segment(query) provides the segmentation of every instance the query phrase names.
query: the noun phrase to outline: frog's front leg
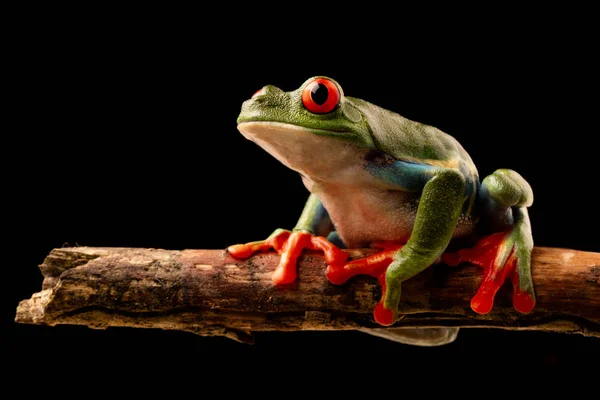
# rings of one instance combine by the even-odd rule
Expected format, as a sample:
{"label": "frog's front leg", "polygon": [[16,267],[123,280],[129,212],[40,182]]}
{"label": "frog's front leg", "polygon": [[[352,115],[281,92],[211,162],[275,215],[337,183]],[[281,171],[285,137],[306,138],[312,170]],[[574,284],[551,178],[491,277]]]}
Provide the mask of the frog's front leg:
{"label": "frog's front leg", "polygon": [[296,260],[304,249],[323,251],[328,264],[335,264],[344,263],[348,254],[323,237],[332,232],[332,225],[327,212],[320,201],[315,195],[311,194],[293,231],[282,229],[275,230],[267,239],[243,244],[228,246],[229,253],[238,258],[246,258],[259,251],[266,251],[274,248],[281,256],[280,262],[272,277],[273,282],[277,284],[285,284],[294,282],[296,278]]}
{"label": "frog's front leg", "polygon": [[492,309],[495,295],[506,279],[511,279],[514,288],[513,303],[516,310],[523,313],[529,313],[535,306],[535,295],[531,272],[531,253],[533,246],[533,239],[527,209],[533,202],[533,193],[529,184],[516,172],[508,169],[500,169],[484,179],[480,191],[480,198],[484,205],[484,213],[492,230],[499,225],[504,225],[501,230],[479,241],[473,248],[460,250],[456,253],[444,254],[443,261],[449,265],[456,265],[462,262],[470,262],[484,267],[484,278],[479,289],[471,302],[472,309],[477,313],[486,314]]}
{"label": "frog's front leg", "polygon": [[401,286],[402,282],[414,276],[434,263],[441,255],[449,243],[460,214],[465,197],[466,182],[461,173],[451,169],[438,170],[424,186],[418,208],[412,233],[407,243],[394,253],[393,260],[385,272],[379,279],[382,286],[383,295],[374,312],[375,320],[382,325],[391,325],[396,321],[401,293]]}

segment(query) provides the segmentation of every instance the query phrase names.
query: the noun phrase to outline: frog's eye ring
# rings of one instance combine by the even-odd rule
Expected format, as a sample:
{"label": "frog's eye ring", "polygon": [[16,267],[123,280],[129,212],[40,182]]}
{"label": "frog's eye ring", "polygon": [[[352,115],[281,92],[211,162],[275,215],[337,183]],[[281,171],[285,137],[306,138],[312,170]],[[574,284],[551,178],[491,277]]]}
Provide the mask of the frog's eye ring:
{"label": "frog's eye ring", "polygon": [[340,91],[335,82],[325,78],[315,78],[306,85],[302,93],[302,100],[304,105],[310,112],[320,114],[328,113],[335,109],[340,101]]}

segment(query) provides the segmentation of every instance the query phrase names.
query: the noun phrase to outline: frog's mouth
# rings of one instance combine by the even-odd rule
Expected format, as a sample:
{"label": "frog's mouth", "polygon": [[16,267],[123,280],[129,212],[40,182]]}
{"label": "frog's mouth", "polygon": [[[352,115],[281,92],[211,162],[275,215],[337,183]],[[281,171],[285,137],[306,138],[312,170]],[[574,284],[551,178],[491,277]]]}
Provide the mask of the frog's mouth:
{"label": "frog's mouth", "polygon": [[286,123],[262,121],[251,121],[238,124],[238,129],[244,137],[254,142],[289,168],[312,178],[323,178],[330,177],[334,174],[339,174],[353,166],[360,165],[367,151],[351,143],[338,138],[329,136],[327,131],[319,132],[314,132],[314,130]]}

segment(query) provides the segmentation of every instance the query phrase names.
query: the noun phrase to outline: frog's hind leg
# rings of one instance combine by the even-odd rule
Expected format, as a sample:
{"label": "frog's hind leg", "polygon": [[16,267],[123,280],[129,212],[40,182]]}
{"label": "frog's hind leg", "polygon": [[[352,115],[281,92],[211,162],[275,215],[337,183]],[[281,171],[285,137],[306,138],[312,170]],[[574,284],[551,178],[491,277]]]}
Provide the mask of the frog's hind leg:
{"label": "frog's hind leg", "polygon": [[446,264],[455,265],[464,262],[470,262],[484,267],[484,278],[477,293],[471,301],[471,307],[476,313],[487,314],[492,308],[495,295],[506,279],[511,279],[514,289],[513,304],[516,310],[523,313],[531,312],[535,304],[535,296],[531,273],[531,253],[533,246],[533,241],[527,207],[533,203],[533,193],[528,183],[515,171],[502,169],[485,178],[481,185],[480,196],[484,206],[484,211],[493,227],[503,226],[502,230],[480,240],[473,248],[460,250],[456,253],[446,253],[441,257]]}

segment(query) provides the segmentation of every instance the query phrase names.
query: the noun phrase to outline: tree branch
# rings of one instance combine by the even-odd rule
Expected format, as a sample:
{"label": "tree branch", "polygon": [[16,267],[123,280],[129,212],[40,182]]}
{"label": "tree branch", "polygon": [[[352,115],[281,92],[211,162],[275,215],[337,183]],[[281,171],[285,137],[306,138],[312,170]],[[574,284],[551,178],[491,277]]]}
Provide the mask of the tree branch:
{"label": "tree branch", "polygon": [[[295,283],[284,286],[273,286],[270,275],[280,261],[276,253],[259,254],[247,260],[237,260],[223,250],[189,250],[177,251],[156,249],[76,247],[52,250],[40,267],[44,279],[42,291],[21,302],[17,308],[16,321],[22,323],[53,325],[60,324],[77,324],[102,329],[112,326],[122,326],[190,331],[202,335],[223,335],[242,341],[250,341],[252,331],[337,330],[354,330],[364,328],[382,328],[372,320],[372,311],[382,293],[374,277],[357,277],[340,286],[330,284],[324,274],[326,264],[321,254],[309,252],[300,257],[298,278]],[[536,286],[537,306],[531,314],[521,315],[512,308],[510,287],[503,287],[497,296],[494,309],[488,315],[478,315],[471,310],[469,304],[482,278],[482,271],[477,267],[466,264],[453,268],[442,264],[433,266],[404,283],[400,309],[405,315],[394,327],[479,327],[567,332],[600,337],[600,253],[537,247],[532,253],[533,277]],[[351,256],[364,255],[359,251],[352,251]]]}

